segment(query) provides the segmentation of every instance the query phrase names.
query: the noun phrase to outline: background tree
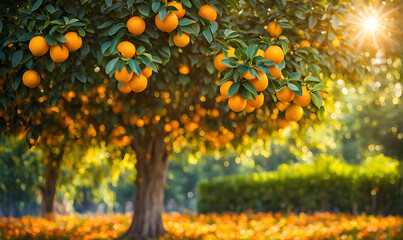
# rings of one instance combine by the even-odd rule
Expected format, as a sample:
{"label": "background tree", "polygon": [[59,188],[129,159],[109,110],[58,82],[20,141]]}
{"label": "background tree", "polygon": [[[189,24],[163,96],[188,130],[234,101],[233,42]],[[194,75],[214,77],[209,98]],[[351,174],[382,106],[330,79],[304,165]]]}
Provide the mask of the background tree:
{"label": "background tree", "polygon": [[[192,141],[199,141],[195,145],[198,150],[221,149],[244,146],[244,140],[266,135],[277,129],[305,117],[300,123],[301,127],[309,122],[307,118],[313,111],[321,118],[324,111],[321,92],[326,86],[319,80],[334,71],[335,60],[339,61],[350,71],[361,71],[352,48],[341,40],[345,30],[342,20],[348,9],[348,3],[338,3],[323,1],[273,1],[252,1],[237,3],[230,1],[211,1],[208,6],[195,1],[181,1],[181,5],[176,3],[128,1],[82,1],[74,5],[63,3],[54,4],[39,0],[20,5],[9,3],[2,19],[1,39],[4,43],[1,49],[1,73],[6,76],[1,96],[2,110],[1,128],[10,132],[21,125],[33,130],[27,132],[28,140],[36,140],[45,126],[37,120],[46,107],[55,107],[62,94],[72,91],[77,95],[80,107],[75,109],[88,121],[72,118],[84,127],[93,122],[97,136],[119,145],[130,145],[136,154],[136,168],[137,172],[135,210],[132,224],[124,238],[156,237],[163,232],[161,216],[168,159],[172,150]],[[226,84],[217,95],[217,71],[221,71],[219,85]],[[45,55],[49,46],[50,57]],[[107,75],[100,71],[102,66]],[[228,105],[224,103],[229,96]],[[217,53],[219,58],[212,59]],[[26,69],[35,69],[36,73]],[[230,87],[229,80],[234,82]],[[82,139],[80,134],[75,136]]]}

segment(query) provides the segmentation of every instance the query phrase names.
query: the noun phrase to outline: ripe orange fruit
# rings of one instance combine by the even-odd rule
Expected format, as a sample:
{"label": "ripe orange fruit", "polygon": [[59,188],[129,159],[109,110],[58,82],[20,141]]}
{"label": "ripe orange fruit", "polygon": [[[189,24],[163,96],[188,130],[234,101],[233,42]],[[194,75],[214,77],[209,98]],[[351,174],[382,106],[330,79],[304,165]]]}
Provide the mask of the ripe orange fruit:
{"label": "ripe orange fruit", "polygon": [[238,94],[236,94],[229,98],[228,103],[230,109],[235,112],[239,112],[245,109],[245,108],[247,104],[247,100],[242,97],[237,93]]}
{"label": "ripe orange fruit", "polygon": [[[320,91],[318,91],[322,98],[323,100],[327,94],[327,93]],[[327,92],[328,92],[328,88],[326,87],[324,88],[320,89]]]}
{"label": "ripe orange fruit", "polygon": [[242,77],[248,80],[251,80],[255,78],[249,71],[249,69],[247,72],[242,75]]}
{"label": "ripe orange fruit", "polygon": [[127,69],[125,65],[122,70],[123,71],[119,71],[119,69],[116,69],[115,74],[116,75],[114,75],[117,81],[125,83],[129,82],[132,79],[133,75],[133,70],[129,75],[129,71],[128,73]]}
{"label": "ripe orange fruit", "polygon": [[170,125],[167,123],[165,123],[164,126],[164,131],[166,132],[170,132],[172,129],[171,125]]}
{"label": "ripe orange fruit", "polygon": [[79,49],[82,45],[82,38],[78,36],[79,35],[75,32],[69,32],[63,36],[68,40],[64,44],[68,49],[70,51],[75,51]]}
{"label": "ripe orange fruit", "polygon": [[178,9],[177,11],[173,11],[173,12],[178,18],[179,19],[183,17],[185,15],[186,11],[183,7],[182,4],[175,1],[172,1],[168,3],[168,6],[173,6],[177,8]]}
{"label": "ripe orange fruit", "polygon": [[265,58],[270,60],[277,64],[284,60],[284,53],[282,49],[278,46],[274,45],[268,48],[265,53]]}
{"label": "ripe orange fruit", "polygon": [[31,52],[34,56],[41,56],[45,54],[49,49],[49,45],[46,41],[44,37],[40,36],[36,36],[31,39],[29,43],[29,48]]}
{"label": "ripe orange fruit", "polygon": [[61,47],[57,44],[55,45],[50,47],[50,55],[51,59],[55,62],[64,62],[69,56],[69,52],[68,48],[63,45]]}
{"label": "ripe orange fruit", "polygon": [[186,75],[189,74],[189,70],[190,71],[188,66],[184,64],[180,64],[179,67],[179,73],[184,74],[182,75]]}
{"label": "ripe orange fruit", "polygon": [[295,104],[292,104],[287,108],[285,112],[285,116],[288,121],[299,121],[302,117],[304,112],[302,107]]}
{"label": "ripe orange fruit", "polygon": [[149,66],[145,66],[147,67],[141,71],[141,74],[145,76],[147,78],[149,78],[152,74],[152,70]]}
{"label": "ripe orange fruit", "polygon": [[282,40],[286,40],[289,39],[285,36],[279,36],[279,39]]}
{"label": "ripe orange fruit", "polygon": [[117,89],[119,90],[119,91],[125,94],[127,94],[131,92],[132,91],[128,83],[125,83],[124,85]]}
{"label": "ripe orange fruit", "polygon": [[158,29],[164,32],[171,32],[177,28],[178,24],[178,18],[174,13],[170,13],[166,15],[165,19],[162,22],[159,17],[159,13],[158,13],[155,18],[155,23]]}
{"label": "ripe orange fruit", "polygon": [[177,33],[173,36],[173,40],[175,44],[178,47],[182,47],[180,48],[187,46],[189,44],[190,40],[190,38],[188,34],[184,33],[183,32],[181,36],[180,37],[178,33]]}
{"label": "ripe orange fruit", "polygon": [[210,20],[211,21],[215,21],[217,17],[217,13],[215,9],[211,5],[207,4],[205,5],[204,5],[199,9],[198,14],[202,17]]}
{"label": "ripe orange fruit", "polygon": [[255,97],[257,98],[255,99],[252,98],[249,102],[248,100],[248,105],[254,108],[258,108],[262,106],[264,102],[264,97],[263,93],[261,93]]}
{"label": "ripe orange fruit", "polygon": [[267,26],[267,30],[269,33],[271,37],[275,37],[279,36],[282,32],[282,29],[280,25],[279,25],[274,21],[270,22]]}
{"label": "ripe orange fruit", "polygon": [[307,47],[311,47],[311,45],[309,41],[307,40],[302,40],[300,43],[300,47],[302,48]]}
{"label": "ripe orange fruit", "polygon": [[288,102],[292,101],[294,97],[294,93],[291,91],[289,87],[285,87],[285,88],[281,90],[276,92],[276,96],[279,101],[284,102]]}
{"label": "ripe orange fruit", "polygon": [[250,113],[254,111],[256,109],[254,107],[250,106],[249,102],[248,102],[244,110],[245,110],[246,113]]}
{"label": "ripe orange fruit", "polygon": [[215,57],[214,62],[214,67],[220,72],[221,72],[227,69],[227,66],[222,63],[221,60],[224,59],[224,54],[222,53],[220,53]]}
{"label": "ripe orange fruit", "polygon": [[260,79],[260,80],[257,78],[250,80],[250,81],[254,86],[257,92],[259,92],[263,91],[267,88],[268,84],[268,79],[267,75],[260,71],[258,71],[258,72]]}
{"label": "ripe orange fruit", "polygon": [[170,123],[170,124],[173,130],[174,129],[178,129],[180,125],[179,121],[177,120],[172,120]]}
{"label": "ripe orange fruit", "polygon": [[129,32],[135,36],[141,35],[145,30],[146,26],[145,22],[141,17],[135,16],[133,17],[131,17],[127,22],[127,28]]}
{"label": "ripe orange fruit", "polygon": [[215,118],[217,118],[219,115],[219,111],[216,109],[214,109],[212,110],[210,115]]}
{"label": "ripe orange fruit", "polygon": [[276,78],[276,79],[281,77],[281,72],[277,70],[278,69],[274,66],[270,66],[270,72],[269,74],[275,78]]}
{"label": "ripe orange fruit", "polygon": [[256,53],[255,57],[260,56],[264,58],[265,58],[265,53],[262,49],[258,49],[257,53]]}
{"label": "ripe orange fruit", "polygon": [[340,42],[339,39],[335,38],[336,39],[332,40],[332,44],[335,49],[340,46]]}
{"label": "ripe orange fruit", "polygon": [[136,52],[136,49],[134,45],[130,42],[126,41],[123,41],[118,44],[117,48],[120,54],[121,52],[122,56],[124,56],[129,58],[133,58]]}
{"label": "ripe orange fruit", "polygon": [[224,99],[228,98],[228,92],[230,87],[233,83],[233,81],[228,81],[224,83],[220,86],[220,92],[223,98],[226,98]]}
{"label": "ripe orange fruit", "polygon": [[23,84],[28,87],[30,88],[34,88],[40,84],[41,78],[39,74],[34,70],[28,70],[26,71],[25,71],[22,77]]}
{"label": "ripe orange fruit", "polygon": [[294,94],[294,97],[293,102],[298,105],[304,107],[309,105],[311,101],[311,93],[308,91],[306,86],[302,86],[303,93],[302,96],[300,96],[296,94]]}
{"label": "ripe orange fruit", "polygon": [[148,82],[147,78],[144,76],[143,75],[139,76],[135,74],[131,80],[130,79],[129,85],[130,87],[133,91],[138,93],[143,91],[147,86]]}

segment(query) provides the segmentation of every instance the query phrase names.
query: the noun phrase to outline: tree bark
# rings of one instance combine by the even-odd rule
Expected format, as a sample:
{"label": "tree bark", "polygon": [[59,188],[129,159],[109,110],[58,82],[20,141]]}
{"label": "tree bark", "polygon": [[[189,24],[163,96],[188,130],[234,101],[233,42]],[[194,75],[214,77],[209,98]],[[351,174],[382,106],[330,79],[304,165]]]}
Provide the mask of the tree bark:
{"label": "tree bark", "polygon": [[164,234],[164,230],[162,220],[163,204],[166,179],[166,174],[168,166],[168,153],[166,149],[167,145],[164,141],[164,133],[159,133],[154,136],[150,136],[141,142],[135,140],[132,146],[136,154],[137,161],[136,164],[137,177],[135,185],[136,185],[136,193],[134,205],[134,213],[131,224],[128,230],[120,239],[155,239]]}
{"label": "tree bark", "polygon": [[55,206],[56,186],[60,168],[60,164],[63,156],[63,152],[55,155],[50,154],[49,159],[48,157],[49,162],[45,166],[45,181],[44,185],[41,189],[42,193],[42,212],[43,216],[49,218],[53,218],[54,214]]}

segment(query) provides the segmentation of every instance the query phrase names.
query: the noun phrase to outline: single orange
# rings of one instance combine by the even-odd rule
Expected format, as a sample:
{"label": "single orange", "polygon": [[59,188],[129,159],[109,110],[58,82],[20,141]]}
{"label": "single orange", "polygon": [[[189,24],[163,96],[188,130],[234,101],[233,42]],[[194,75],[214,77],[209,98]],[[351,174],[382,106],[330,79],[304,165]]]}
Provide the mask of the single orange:
{"label": "single orange", "polygon": [[204,5],[199,9],[198,14],[202,17],[210,20],[211,21],[215,21],[217,17],[217,13],[215,9],[211,5],[207,4],[205,5]]}
{"label": "single orange", "polygon": [[143,75],[139,76],[135,74],[134,75],[132,79],[131,79],[129,83],[130,87],[133,91],[138,93],[143,91],[147,86],[148,82],[147,78]]}
{"label": "single orange", "polygon": [[131,92],[132,91],[128,83],[125,83],[124,85],[117,89],[119,90],[119,91],[125,94],[127,94]]}
{"label": "single orange", "polygon": [[68,48],[63,45],[61,47],[57,44],[55,45],[50,47],[50,56],[53,61],[58,63],[63,62],[69,57],[69,52]]}
{"label": "single orange", "polygon": [[268,48],[265,53],[265,58],[270,60],[277,64],[278,64],[284,60],[284,53],[282,49],[278,46],[274,45]]}
{"label": "single orange", "polygon": [[34,56],[41,56],[45,54],[46,54],[49,49],[49,45],[46,41],[44,37],[40,36],[36,36],[31,39],[29,43],[29,48],[31,52]]}
{"label": "single orange", "polygon": [[179,67],[179,73],[184,74],[182,75],[186,75],[189,74],[190,70],[188,66],[184,64],[180,64]]}
{"label": "single orange", "polygon": [[270,66],[270,72],[269,74],[275,78],[276,78],[276,79],[281,77],[281,71],[278,71],[276,67],[274,66]]}
{"label": "single orange", "polygon": [[285,116],[288,121],[299,121],[303,116],[303,114],[304,112],[302,107],[295,104],[292,104],[287,108],[285,112]]}
{"label": "single orange", "polygon": [[303,93],[302,96],[300,96],[296,94],[294,94],[294,97],[293,102],[298,105],[304,107],[309,105],[311,101],[311,93],[307,90],[307,86],[302,86]]}
{"label": "single orange", "polygon": [[270,22],[267,26],[267,30],[269,33],[271,37],[275,37],[279,36],[282,32],[282,29],[280,25],[279,25],[274,21]]}
{"label": "single orange", "polygon": [[147,66],[146,67],[146,68],[141,71],[141,74],[145,76],[147,78],[149,78],[152,74],[153,71],[152,71],[151,67]]}
{"label": "single orange", "polygon": [[183,32],[181,36],[180,37],[178,33],[176,33],[175,35],[174,33],[173,40],[174,42],[177,47],[181,47],[182,48],[188,45],[190,41],[190,38],[188,34],[184,33]]}
{"label": "single orange", "polygon": [[228,92],[230,87],[233,83],[233,81],[228,81],[224,83],[220,86],[220,92],[223,98],[226,98],[224,99],[228,98]]}
{"label": "single orange", "polygon": [[186,11],[183,7],[182,4],[175,1],[172,1],[168,3],[168,6],[173,6],[178,9],[177,11],[173,11],[173,12],[178,18],[179,19],[183,17],[185,15]]}
{"label": "single orange", "polygon": [[300,47],[302,48],[307,47],[311,47],[311,45],[309,41],[307,40],[302,40],[300,43]]}
{"label": "single orange", "polygon": [[82,45],[82,38],[78,36],[79,35],[75,32],[69,32],[63,36],[68,40],[64,44],[68,49],[70,51],[75,51],[79,49]]}
{"label": "single orange", "polygon": [[252,98],[249,102],[248,100],[248,105],[249,105],[254,108],[258,108],[262,106],[264,102],[264,97],[263,93],[261,93],[256,96],[256,99],[254,99]]}
{"label": "single orange", "polygon": [[276,96],[279,101],[284,102],[288,102],[292,101],[294,97],[294,93],[291,91],[289,87],[285,87],[285,88],[281,90],[276,92]]}
{"label": "single orange", "polygon": [[254,86],[257,92],[260,92],[265,90],[268,86],[268,79],[267,75],[260,71],[258,71],[258,72],[260,79],[256,78],[249,81],[254,85]]}
{"label": "single orange", "polygon": [[41,78],[39,74],[34,70],[29,70],[25,71],[22,77],[23,84],[28,87],[30,88],[34,88],[38,86],[41,80]]}
{"label": "single orange", "polygon": [[135,16],[133,17],[131,17],[127,22],[127,28],[129,32],[135,36],[141,35],[145,30],[146,26],[145,22],[141,17]]}
{"label": "single orange", "polygon": [[166,15],[165,19],[162,22],[159,17],[159,13],[158,13],[155,18],[155,23],[158,29],[164,32],[171,32],[177,28],[178,24],[178,18],[174,13],[170,13]]}
{"label": "single orange", "polygon": [[225,58],[223,53],[219,53],[214,59],[214,67],[220,72],[221,72],[227,69],[227,66],[222,63],[221,60],[223,60]]}
{"label": "single orange", "polygon": [[126,41],[123,41],[118,44],[117,49],[122,55],[123,56],[130,58],[133,58],[135,56],[136,50],[135,46],[130,42]]}
{"label": "single orange", "polygon": [[245,108],[247,104],[247,100],[245,99],[237,93],[238,94],[236,94],[229,98],[228,103],[230,109],[235,112],[239,112],[245,109]]}
{"label": "single orange", "polygon": [[119,69],[116,69],[115,74],[116,75],[114,75],[117,81],[125,83],[129,82],[132,79],[133,75],[133,71],[129,74],[128,70],[127,69],[125,65],[122,70],[123,71],[119,71]]}
{"label": "single orange", "polygon": [[335,49],[339,47],[340,46],[340,42],[339,39],[335,38],[336,39],[332,40],[332,44]]}
{"label": "single orange", "polygon": [[255,108],[250,106],[249,102],[248,102],[244,110],[245,110],[246,113],[250,113],[254,111],[255,109]]}

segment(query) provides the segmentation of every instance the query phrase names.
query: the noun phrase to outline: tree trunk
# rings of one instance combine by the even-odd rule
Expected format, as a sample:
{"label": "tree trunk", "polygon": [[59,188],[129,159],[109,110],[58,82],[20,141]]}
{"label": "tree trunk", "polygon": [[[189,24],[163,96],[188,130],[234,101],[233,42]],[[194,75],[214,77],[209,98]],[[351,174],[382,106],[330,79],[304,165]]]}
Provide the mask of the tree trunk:
{"label": "tree trunk", "polygon": [[48,162],[45,167],[45,182],[43,187],[41,188],[42,192],[42,212],[43,216],[49,218],[53,218],[54,214],[55,207],[56,185],[59,173],[60,168],[60,164],[64,153],[61,153],[56,155],[52,155],[48,158]]}
{"label": "tree trunk", "polygon": [[132,146],[136,154],[137,161],[136,164],[137,177],[136,182],[136,193],[134,205],[134,213],[131,225],[128,230],[120,239],[156,239],[164,233],[164,230],[162,220],[163,204],[166,179],[166,174],[168,166],[168,154],[166,148],[167,145],[164,141],[164,134],[160,133],[155,136],[138,143],[134,142]]}

